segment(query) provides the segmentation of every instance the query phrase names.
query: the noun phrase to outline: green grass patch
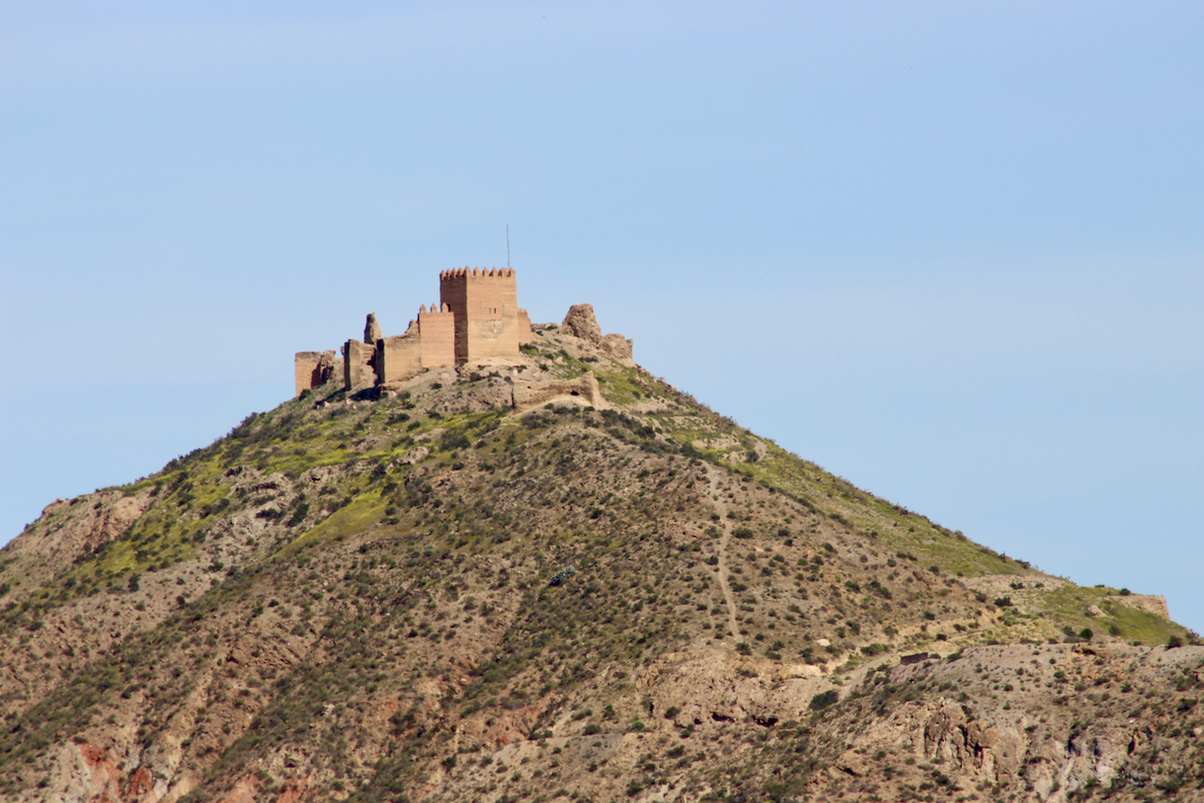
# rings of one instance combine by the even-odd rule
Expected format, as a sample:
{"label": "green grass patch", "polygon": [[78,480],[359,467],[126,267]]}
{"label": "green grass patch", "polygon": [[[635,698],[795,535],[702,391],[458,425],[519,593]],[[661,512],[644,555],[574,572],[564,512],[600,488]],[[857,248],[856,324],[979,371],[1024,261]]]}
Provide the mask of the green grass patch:
{"label": "green grass patch", "polygon": [[292,554],[310,544],[325,540],[341,538],[364,530],[380,521],[384,516],[386,503],[381,497],[379,490],[371,489],[360,494],[348,505],[336,511],[316,526],[295,539],[280,551],[280,555]]}
{"label": "green grass patch", "polygon": [[[1171,636],[1183,636],[1186,631],[1181,627],[1158,615],[1106,598],[1115,592],[1110,589],[1070,585],[1054,589],[1035,589],[1029,592],[1036,597],[1029,607],[1045,616],[1056,628],[1068,627],[1076,633],[1087,627],[1098,636],[1109,635],[1109,625],[1116,625],[1121,631],[1115,637],[1148,645],[1165,644]],[[1106,616],[1087,617],[1085,609],[1094,604],[1105,612]]]}

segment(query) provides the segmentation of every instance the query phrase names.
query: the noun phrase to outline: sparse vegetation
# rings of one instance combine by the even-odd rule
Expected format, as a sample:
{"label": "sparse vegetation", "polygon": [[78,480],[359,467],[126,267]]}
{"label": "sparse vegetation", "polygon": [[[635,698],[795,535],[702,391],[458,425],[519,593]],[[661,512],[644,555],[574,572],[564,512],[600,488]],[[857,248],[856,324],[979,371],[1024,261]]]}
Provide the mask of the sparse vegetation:
{"label": "sparse vegetation", "polygon": [[[673,788],[686,800],[917,799],[930,795],[983,800],[1022,794],[1044,766],[1034,761],[1005,785],[979,788],[970,770],[867,742],[874,721],[929,705],[1003,729],[1022,706],[1038,700],[1042,740],[1105,738],[1096,712],[1126,700],[1118,716],[1195,718],[1201,690],[1190,634],[1115,591],[1058,582],[783,451],[644,372],[597,354],[572,352],[548,333],[523,350],[529,372],[565,380],[593,371],[612,410],[556,404],[518,416],[484,401],[489,367],[471,366],[453,383],[422,378],[397,397],[366,400],[315,392],[244,420],[227,438],[174,460],[157,475],[50,512],[21,539],[49,538],[68,522],[88,522],[118,499],[135,500],[139,512],[125,529],[88,540],[62,565],[39,567],[13,546],[0,551],[0,669],[0,798],[17,799],[53,774],[63,745],[151,756],[182,732],[177,766],[201,780],[186,801],[221,800],[248,777],[270,796],[312,777],[311,794],[323,799],[402,800],[427,787],[429,800],[610,800]],[[1132,774],[1178,789],[1201,778],[1167,772],[1164,766],[1198,767],[1190,722],[1152,725]],[[1172,648],[1166,676],[1127,672],[1127,643]],[[1100,641],[1120,656],[1097,664]]]}

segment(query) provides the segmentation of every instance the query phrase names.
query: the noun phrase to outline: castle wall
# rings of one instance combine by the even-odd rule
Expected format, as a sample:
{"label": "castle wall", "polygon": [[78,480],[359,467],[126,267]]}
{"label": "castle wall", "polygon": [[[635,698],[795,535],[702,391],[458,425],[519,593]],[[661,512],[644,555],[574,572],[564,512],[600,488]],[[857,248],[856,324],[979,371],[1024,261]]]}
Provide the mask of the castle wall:
{"label": "castle wall", "polygon": [[533,336],[530,318],[526,309],[519,308],[517,312],[518,342],[519,346],[531,344],[533,341]]}
{"label": "castle wall", "polygon": [[416,328],[412,328],[405,335],[382,337],[376,341],[375,362],[375,383],[380,384],[403,381],[419,373],[422,369],[422,356],[423,344]]}
{"label": "castle wall", "polygon": [[335,356],[335,352],[331,350],[321,352],[299,352],[295,354],[295,395],[300,396],[303,392],[323,386],[336,377],[343,375],[343,361]]}
{"label": "castle wall", "polygon": [[440,272],[440,305],[421,306],[417,319],[403,335],[385,338],[374,314],[368,314],[365,325],[365,341],[347,340],[342,347],[340,359],[334,352],[298,352],[294,359],[295,395],[323,385],[341,375],[344,389],[352,393],[382,384],[400,382],[428,369],[493,358],[513,359],[518,357],[520,344],[532,343],[533,336],[529,315],[517,306],[516,275],[513,269],[493,269],[466,268]]}
{"label": "castle wall", "polygon": [[300,396],[304,391],[312,389],[318,385],[319,373],[319,365],[321,357],[321,352],[299,352],[295,354],[294,362],[295,374],[295,396]]}
{"label": "castle wall", "polygon": [[518,355],[519,337],[518,314],[515,272],[511,269],[493,269],[485,270],[464,268],[441,272],[440,277],[441,302],[449,307],[455,316],[455,359],[457,363],[493,357],[514,357]]}
{"label": "castle wall", "polygon": [[597,379],[592,372],[588,372],[573,380],[559,380],[543,381],[515,380],[512,385],[512,406],[516,412],[521,413],[551,403],[577,404],[583,406],[590,406],[601,409],[607,406],[601,394]]}
{"label": "castle wall", "polygon": [[350,393],[374,386],[376,380],[375,365],[375,347],[357,340],[352,339],[345,342],[343,347],[344,367],[344,389]]}
{"label": "castle wall", "polygon": [[423,306],[419,311],[418,323],[421,342],[421,368],[430,368],[455,365],[456,361],[455,350],[455,315],[446,303],[438,311],[433,303],[429,311]]}

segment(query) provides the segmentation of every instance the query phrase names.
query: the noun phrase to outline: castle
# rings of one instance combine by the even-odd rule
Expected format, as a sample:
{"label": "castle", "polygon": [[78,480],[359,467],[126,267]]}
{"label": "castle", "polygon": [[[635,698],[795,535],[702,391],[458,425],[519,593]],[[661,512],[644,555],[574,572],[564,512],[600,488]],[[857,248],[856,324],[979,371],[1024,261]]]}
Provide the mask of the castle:
{"label": "castle", "polygon": [[332,350],[321,352],[297,352],[294,362],[296,395],[337,380],[341,373],[344,390],[353,392],[406,380],[426,369],[463,364],[470,361],[517,358],[520,346],[532,342],[531,325],[527,310],[518,308],[515,272],[512,268],[470,269],[466,267],[440,272],[440,304],[421,305],[416,320],[411,321],[404,335],[384,337],[374,314],[367,315],[363,341],[350,339],[343,344],[340,357]]}

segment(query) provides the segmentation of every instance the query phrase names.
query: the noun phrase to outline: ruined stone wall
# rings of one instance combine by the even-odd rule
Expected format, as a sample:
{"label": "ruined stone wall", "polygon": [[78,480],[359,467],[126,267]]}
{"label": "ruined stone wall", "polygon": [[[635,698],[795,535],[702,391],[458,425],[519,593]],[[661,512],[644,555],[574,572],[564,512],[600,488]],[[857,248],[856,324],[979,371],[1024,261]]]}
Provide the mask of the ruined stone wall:
{"label": "ruined stone wall", "polygon": [[517,312],[518,340],[519,346],[532,344],[533,340],[533,336],[530,318],[527,310],[519,308]]}
{"label": "ruined stone wall", "polygon": [[380,338],[376,342],[375,365],[375,381],[377,385],[393,382],[399,382],[416,375],[422,370],[422,342],[417,327],[413,325],[404,335]]}
{"label": "ruined stone wall", "polygon": [[336,377],[341,377],[343,372],[342,361],[335,357],[335,352],[331,350],[321,352],[299,352],[295,354],[295,395],[300,396],[303,392],[323,386]]}
{"label": "ruined stone wall", "polygon": [[571,307],[559,329],[560,333],[582,339],[599,347],[610,356],[622,362],[632,364],[632,352],[633,342],[619,334],[614,333],[603,336],[596,320],[592,304],[578,304]]}
{"label": "ruined stone wall", "polygon": [[424,304],[419,311],[418,324],[421,341],[421,368],[430,368],[454,365],[456,361],[455,348],[455,317],[448,304],[443,304],[439,310],[433,303],[428,311]]}
{"label": "ruined stone wall", "polygon": [[601,409],[608,406],[602,397],[597,379],[592,372],[588,372],[573,380],[557,380],[543,381],[515,380],[512,385],[512,406],[515,411],[521,413],[551,403],[569,403]]}
{"label": "ruined stone wall", "polygon": [[316,381],[318,377],[318,367],[322,353],[310,351],[311,352],[299,352],[295,354],[294,362],[295,374],[295,396],[300,396],[304,391],[309,390],[316,386]]}
{"label": "ruined stone wall", "polygon": [[530,344],[533,338],[529,314],[517,306],[516,274],[513,269],[462,268],[440,273],[441,304],[421,307],[417,318],[404,335],[385,338],[374,313],[367,316],[364,332],[365,341],[347,340],[342,348],[342,359],[333,352],[300,352],[295,355],[294,366],[296,396],[341,376],[345,391],[356,392],[378,385],[403,381],[425,370],[492,358],[518,358],[520,344]]}
{"label": "ruined stone wall", "polygon": [[464,268],[441,272],[440,277],[441,302],[449,307],[455,316],[455,358],[457,363],[493,357],[514,357],[518,355],[519,337],[516,279],[514,269],[491,269],[485,270]]}
{"label": "ruined stone wall", "polygon": [[376,345],[369,345],[358,340],[350,339],[343,345],[344,369],[344,389],[350,393],[374,386],[376,380],[375,363]]}

